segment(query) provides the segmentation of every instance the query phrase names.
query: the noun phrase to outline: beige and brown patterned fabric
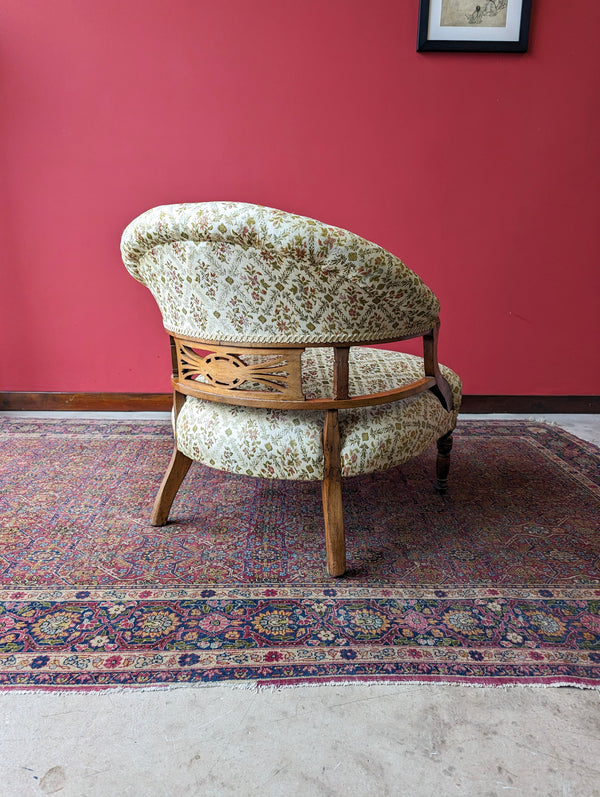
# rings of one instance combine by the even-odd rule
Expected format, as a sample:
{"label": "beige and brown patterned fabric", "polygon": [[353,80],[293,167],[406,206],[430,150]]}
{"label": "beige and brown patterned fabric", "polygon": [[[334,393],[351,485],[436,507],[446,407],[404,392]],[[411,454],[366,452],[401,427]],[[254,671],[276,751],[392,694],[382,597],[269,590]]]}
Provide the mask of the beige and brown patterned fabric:
{"label": "beige and brown patterned fabric", "polygon": [[[322,445],[323,413],[318,411],[291,411],[230,406],[188,397],[177,419],[177,447],[185,454],[195,460],[224,471],[275,479],[319,480],[323,478],[323,452]],[[339,411],[341,443],[342,476],[353,476],[394,467],[417,455],[454,428],[461,398],[461,381],[454,372],[442,366],[442,372],[452,387],[455,408],[450,412],[445,411],[439,400],[429,391],[401,401],[375,406]],[[411,383],[423,376],[423,360],[416,356],[373,348],[357,347],[350,351],[350,395],[378,392]],[[303,388],[307,398],[324,398],[332,395],[333,350],[326,348],[311,348],[303,356]]]}
{"label": "beige and brown patterned fabric", "polygon": [[[274,479],[321,480],[328,572],[333,576],[343,575],[346,565],[341,478],[396,467],[437,442],[436,487],[442,493],[446,492],[451,438],[461,400],[461,381],[455,373],[436,362],[439,303],[432,291],[394,255],[350,232],[311,219],[260,206],[225,202],[159,206],[139,216],[125,229],[120,247],[127,270],[153,292],[172,340],[175,449],[154,503],[150,523],[160,526],[167,522],[172,502],[193,460],[232,473]],[[423,336],[425,359],[366,345]]]}
{"label": "beige and brown patterned fabric", "polygon": [[428,331],[439,314],[439,301],[428,287],[396,257],[380,247],[352,233],[314,220],[270,208],[241,203],[213,202],[155,207],[134,220],[124,231],[121,247],[124,263],[131,274],[151,290],[161,310],[165,327],[174,334],[205,340],[253,343],[334,343],[391,340]]}

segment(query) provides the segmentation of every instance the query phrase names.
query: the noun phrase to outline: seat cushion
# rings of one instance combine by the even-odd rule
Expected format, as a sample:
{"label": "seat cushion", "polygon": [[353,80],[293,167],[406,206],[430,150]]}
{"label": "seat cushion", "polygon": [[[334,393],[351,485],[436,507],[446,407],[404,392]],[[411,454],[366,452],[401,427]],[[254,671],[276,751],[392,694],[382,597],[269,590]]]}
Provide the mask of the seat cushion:
{"label": "seat cushion", "polygon": [[[295,411],[239,407],[201,400],[188,396],[179,414],[176,427],[177,447],[190,458],[220,470],[265,478],[304,480],[320,480],[323,476],[322,434],[324,411]],[[442,373],[451,385],[455,406],[449,413],[430,391],[399,401],[376,406],[339,410],[341,447],[342,475],[346,477],[395,467],[417,455],[454,428],[461,399],[461,383],[459,377],[447,367],[441,366]],[[355,347],[350,350],[349,380],[350,396],[389,390],[414,381],[424,375],[423,359],[417,356],[373,348]],[[329,348],[310,348],[303,355],[303,389],[307,398],[323,398],[332,396],[333,350]]]}

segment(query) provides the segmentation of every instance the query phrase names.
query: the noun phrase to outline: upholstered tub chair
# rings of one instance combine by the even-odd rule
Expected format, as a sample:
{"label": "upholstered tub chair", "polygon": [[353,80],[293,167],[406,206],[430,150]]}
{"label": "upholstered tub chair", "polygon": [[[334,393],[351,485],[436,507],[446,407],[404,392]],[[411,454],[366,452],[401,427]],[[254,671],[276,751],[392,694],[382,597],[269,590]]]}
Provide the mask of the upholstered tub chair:
{"label": "upholstered tub chair", "polygon": [[[151,514],[152,525],[166,524],[172,502],[193,460],[227,472],[264,478],[321,481],[328,571],[331,576],[341,576],[346,567],[341,478],[397,467],[437,442],[437,490],[446,491],[452,435],[461,399],[461,382],[454,372],[438,363],[439,302],[431,290],[394,255],[350,232],[308,218],[261,206],[224,201],[160,206],[143,213],[125,229],[120,247],[127,271],[151,291],[160,308],[171,341],[172,363],[174,450]],[[423,357],[368,346],[417,337],[423,339]]]}

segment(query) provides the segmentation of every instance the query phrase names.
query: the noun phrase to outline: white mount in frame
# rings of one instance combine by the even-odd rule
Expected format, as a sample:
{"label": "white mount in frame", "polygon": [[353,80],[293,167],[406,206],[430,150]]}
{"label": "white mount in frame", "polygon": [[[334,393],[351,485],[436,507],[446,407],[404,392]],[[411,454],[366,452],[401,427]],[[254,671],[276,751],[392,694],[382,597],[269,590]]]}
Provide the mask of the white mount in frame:
{"label": "white mount in frame", "polygon": [[422,52],[431,51],[511,52],[523,52],[527,51],[531,4],[531,0],[420,0],[420,6],[417,50]]}

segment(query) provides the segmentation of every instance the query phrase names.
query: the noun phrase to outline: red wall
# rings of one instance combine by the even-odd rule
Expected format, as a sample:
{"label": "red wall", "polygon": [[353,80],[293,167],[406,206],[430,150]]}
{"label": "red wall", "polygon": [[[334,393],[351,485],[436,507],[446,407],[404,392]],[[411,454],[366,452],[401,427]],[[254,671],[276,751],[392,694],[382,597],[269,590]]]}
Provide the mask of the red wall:
{"label": "red wall", "polygon": [[222,199],[256,202],[310,215],[350,229],[387,247],[418,272],[440,297],[443,310],[441,358],[463,375],[466,394],[600,394],[598,241],[600,2],[577,0],[576,11],[562,0],[534,0],[529,54],[519,55],[415,53],[418,0],[252,0],[7,0],[0,10],[0,153],[3,178],[1,217],[3,271],[0,316],[3,346],[0,389],[28,391],[167,391],[169,367],[168,345],[151,295],[127,275],[117,250],[122,229],[138,213],[160,203]]}

